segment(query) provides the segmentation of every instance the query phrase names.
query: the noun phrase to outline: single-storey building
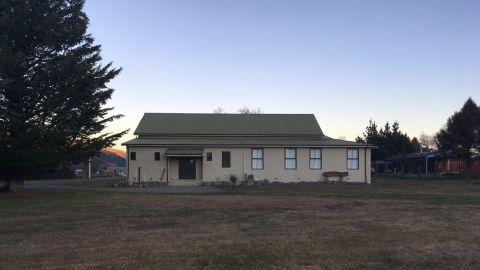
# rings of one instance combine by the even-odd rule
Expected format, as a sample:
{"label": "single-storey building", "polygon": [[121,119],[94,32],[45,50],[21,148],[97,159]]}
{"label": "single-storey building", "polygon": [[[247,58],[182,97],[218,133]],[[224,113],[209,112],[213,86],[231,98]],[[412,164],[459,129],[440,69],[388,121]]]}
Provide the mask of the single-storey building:
{"label": "single-storey building", "polygon": [[135,138],[124,143],[127,155],[127,178],[129,182],[144,181],[196,184],[213,181],[228,181],[233,175],[240,181],[245,179],[266,180],[273,182],[288,182],[338,180],[367,183],[371,183],[371,145],[342,140],[333,139],[324,135],[313,114],[201,114],[179,113],[145,113],[134,133]]}
{"label": "single-storey building", "polygon": [[[402,163],[403,165],[404,173],[411,174],[459,174],[468,172],[467,162],[456,157],[450,152],[444,153],[437,151],[411,153],[404,155],[397,155],[387,158],[383,161],[379,161],[375,162],[376,172],[380,173],[384,173],[386,168],[387,173],[392,173],[396,174],[401,173]],[[470,173],[476,175],[480,175],[480,157],[475,154],[472,158],[472,162],[470,165]]]}

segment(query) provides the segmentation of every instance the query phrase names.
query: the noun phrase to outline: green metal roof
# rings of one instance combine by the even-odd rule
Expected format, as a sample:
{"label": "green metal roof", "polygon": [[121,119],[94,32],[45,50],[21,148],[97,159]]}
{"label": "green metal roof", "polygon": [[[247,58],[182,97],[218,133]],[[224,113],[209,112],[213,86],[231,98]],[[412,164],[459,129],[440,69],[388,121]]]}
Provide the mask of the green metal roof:
{"label": "green metal roof", "polygon": [[332,139],[326,136],[322,138],[269,138],[227,137],[211,137],[203,138],[199,137],[181,138],[136,138],[126,142],[122,145],[133,146],[176,146],[199,147],[222,147],[226,146],[237,147],[298,147],[302,146],[333,147],[373,147],[372,145],[361,143]]}
{"label": "green metal roof", "polygon": [[296,136],[323,136],[323,133],[313,114],[203,114],[181,113],[145,113],[134,133],[136,135],[240,135],[266,135],[277,136],[281,135]]}

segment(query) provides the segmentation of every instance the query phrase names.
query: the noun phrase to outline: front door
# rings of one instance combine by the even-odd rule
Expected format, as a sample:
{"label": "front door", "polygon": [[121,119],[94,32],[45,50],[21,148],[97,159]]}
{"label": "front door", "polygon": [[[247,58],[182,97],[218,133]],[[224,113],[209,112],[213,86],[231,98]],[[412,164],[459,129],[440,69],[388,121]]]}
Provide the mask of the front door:
{"label": "front door", "polygon": [[180,158],[179,161],[179,179],[195,179],[196,171],[196,163],[194,158]]}

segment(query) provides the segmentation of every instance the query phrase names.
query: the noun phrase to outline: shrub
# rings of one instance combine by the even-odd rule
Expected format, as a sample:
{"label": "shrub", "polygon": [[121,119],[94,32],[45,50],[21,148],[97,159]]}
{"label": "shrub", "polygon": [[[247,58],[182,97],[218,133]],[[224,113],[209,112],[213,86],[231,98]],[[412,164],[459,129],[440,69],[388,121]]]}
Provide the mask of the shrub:
{"label": "shrub", "polygon": [[232,174],[231,176],[230,174],[230,182],[234,185],[236,185],[237,179],[237,177],[236,176]]}

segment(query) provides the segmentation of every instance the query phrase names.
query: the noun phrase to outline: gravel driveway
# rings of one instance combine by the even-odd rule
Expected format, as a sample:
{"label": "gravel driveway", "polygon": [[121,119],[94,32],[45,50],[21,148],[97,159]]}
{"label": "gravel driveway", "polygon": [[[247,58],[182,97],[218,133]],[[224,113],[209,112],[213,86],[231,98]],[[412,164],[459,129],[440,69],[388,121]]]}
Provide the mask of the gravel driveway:
{"label": "gravel driveway", "polygon": [[[131,188],[127,187],[118,188],[108,187],[80,187],[70,186],[73,184],[84,183],[85,179],[62,179],[60,180],[38,180],[26,181],[24,185],[26,189],[46,189],[53,190],[51,189],[60,190],[89,190],[111,192],[122,192],[145,193],[184,193],[188,194],[197,193],[213,193],[224,192],[220,189],[212,186],[172,186],[150,187]],[[104,183],[112,182],[112,179],[94,179],[93,182],[106,182]]]}

